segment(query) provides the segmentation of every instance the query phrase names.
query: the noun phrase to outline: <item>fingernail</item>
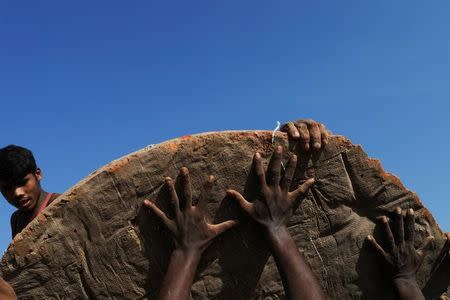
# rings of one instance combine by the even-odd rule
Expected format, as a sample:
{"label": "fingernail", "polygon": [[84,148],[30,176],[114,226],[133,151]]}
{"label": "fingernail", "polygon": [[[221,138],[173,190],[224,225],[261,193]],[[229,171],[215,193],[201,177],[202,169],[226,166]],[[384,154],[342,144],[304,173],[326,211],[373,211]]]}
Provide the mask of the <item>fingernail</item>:
{"label": "fingernail", "polygon": [[371,235],[368,235],[367,238],[367,240],[372,241],[372,239],[373,239]]}
{"label": "fingernail", "polygon": [[320,149],[321,145],[319,142],[315,142],[317,143],[314,143],[314,148],[316,149]]}
{"label": "fingernail", "polygon": [[381,220],[383,223],[387,223],[388,221],[387,217],[385,216],[384,215],[381,219]]}
{"label": "fingernail", "polygon": [[255,158],[258,159],[262,158],[261,157],[260,153],[258,152],[255,153]]}
{"label": "fingernail", "polygon": [[402,212],[402,211],[400,207],[397,207],[395,210],[396,214],[401,214]]}
{"label": "fingernail", "polygon": [[411,208],[408,209],[408,214],[410,215],[414,215],[414,210]]}

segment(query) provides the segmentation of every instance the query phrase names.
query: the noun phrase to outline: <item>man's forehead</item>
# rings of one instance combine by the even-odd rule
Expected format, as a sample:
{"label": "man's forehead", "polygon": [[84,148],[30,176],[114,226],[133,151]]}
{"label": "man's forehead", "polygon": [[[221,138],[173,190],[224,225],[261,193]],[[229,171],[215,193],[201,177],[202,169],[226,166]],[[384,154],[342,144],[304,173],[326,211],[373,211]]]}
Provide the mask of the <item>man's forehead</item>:
{"label": "man's forehead", "polygon": [[17,185],[35,175],[32,173],[28,173],[23,176],[17,176],[16,178],[12,178],[9,180],[0,180],[0,187],[4,187],[13,186]]}

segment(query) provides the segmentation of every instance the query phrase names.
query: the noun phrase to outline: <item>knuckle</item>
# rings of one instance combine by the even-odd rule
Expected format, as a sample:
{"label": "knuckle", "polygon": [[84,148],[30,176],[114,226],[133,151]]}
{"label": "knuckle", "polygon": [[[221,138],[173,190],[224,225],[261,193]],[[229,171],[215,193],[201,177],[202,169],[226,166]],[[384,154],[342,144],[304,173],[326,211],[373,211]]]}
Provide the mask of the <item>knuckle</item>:
{"label": "knuckle", "polygon": [[308,128],[307,124],[302,122],[302,123],[297,124],[297,126],[296,126],[299,130],[306,131]]}
{"label": "knuckle", "polygon": [[288,129],[289,125],[289,123],[292,123],[290,122],[285,122],[287,123],[283,123],[280,128],[280,131],[286,131]]}

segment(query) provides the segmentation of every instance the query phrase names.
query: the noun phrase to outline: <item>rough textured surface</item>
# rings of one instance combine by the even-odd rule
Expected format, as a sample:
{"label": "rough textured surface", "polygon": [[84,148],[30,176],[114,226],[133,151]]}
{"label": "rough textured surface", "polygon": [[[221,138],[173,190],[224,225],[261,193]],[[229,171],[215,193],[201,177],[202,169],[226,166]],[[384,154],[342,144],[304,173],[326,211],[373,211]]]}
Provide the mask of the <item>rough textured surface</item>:
{"label": "rough textured surface", "polygon": [[[204,254],[192,292],[194,299],[283,299],[283,288],[274,262],[257,226],[246,219],[233,201],[225,197],[225,189],[234,188],[249,196],[254,192],[255,183],[251,163],[254,152],[259,151],[268,162],[272,151],[272,134],[266,131],[211,133],[184,137],[141,150],[113,162],[95,172],[66,192],[50,207],[17,236],[2,259],[1,266],[5,279],[9,280],[21,299],[129,299],[152,298],[156,295],[166,269],[172,246],[171,237],[156,216],[142,209],[141,204],[144,198],[154,198],[166,210],[168,198],[162,184],[164,175],[176,178],[179,167],[189,166],[195,195],[199,195],[201,186],[209,173],[217,178],[214,198],[208,203],[212,218],[217,222],[230,218],[241,218],[242,225],[224,234]],[[434,220],[415,194],[405,189],[397,178],[383,171],[378,161],[369,159],[360,147],[353,145],[343,137],[333,137],[330,144],[320,153],[309,158],[301,155],[292,188],[308,176],[314,176],[317,182],[306,198],[301,202],[289,224],[290,231],[331,299],[393,299],[393,291],[386,276],[381,275],[379,260],[365,242],[365,237],[375,231],[375,236],[382,240],[375,225],[375,217],[391,212],[395,206],[412,207],[418,215],[416,243],[420,244],[424,236],[431,232],[437,239],[418,274],[420,285],[425,285],[443,242],[442,234]],[[286,135],[277,132],[275,143],[287,145]]]}

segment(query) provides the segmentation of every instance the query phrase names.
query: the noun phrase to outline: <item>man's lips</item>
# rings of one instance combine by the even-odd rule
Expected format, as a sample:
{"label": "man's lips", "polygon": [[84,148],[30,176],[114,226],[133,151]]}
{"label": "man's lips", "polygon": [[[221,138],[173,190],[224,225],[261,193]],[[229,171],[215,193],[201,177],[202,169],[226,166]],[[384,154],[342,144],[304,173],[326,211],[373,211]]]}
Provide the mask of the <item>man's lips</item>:
{"label": "man's lips", "polygon": [[19,202],[18,201],[20,207],[25,207],[29,206],[30,202],[31,202],[31,198],[22,198],[24,199],[20,199]]}

